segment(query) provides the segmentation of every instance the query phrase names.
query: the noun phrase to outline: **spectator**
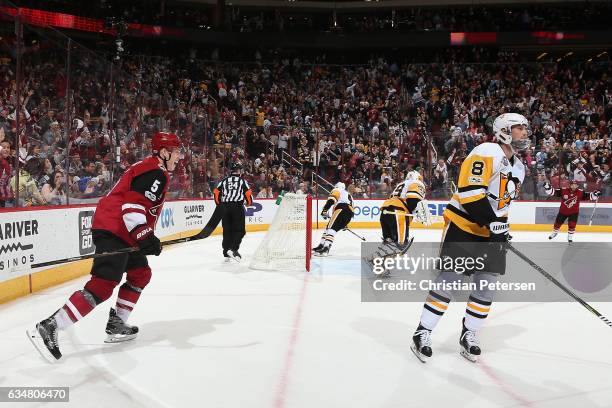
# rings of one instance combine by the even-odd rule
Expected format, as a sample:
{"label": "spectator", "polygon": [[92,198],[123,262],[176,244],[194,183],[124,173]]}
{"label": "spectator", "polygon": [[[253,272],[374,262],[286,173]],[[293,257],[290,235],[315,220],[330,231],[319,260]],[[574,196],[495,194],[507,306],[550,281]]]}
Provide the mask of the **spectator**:
{"label": "spectator", "polygon": [[19,199],[18,206],[28,206],[45,205],[46,201],[38,189],[36,182],[36,176],[40,171],[41,163],[39,158],[31,158],[26,162],[21,156],[19,159],[24,166],[19,172],[19,184],[17,187],[17,177],[13,176],[11,179],[11,188],[15,191],[19,190]]}
{"label": "spectator", "polygon": [[62,205],[67,203],[66,195],[64,190],[65,184],[65,178],[63,172],[59,171],[55,171],[52,176],[49,180],[42,188],[41,193],[46,202],[51,205]]}
{"label": "spectator", "polygon": [[10,184],[12,173],[12,166],[10,162],[10,157],[11,151],[10,144],[6,141],[0,142],[0,207],[3,207],[12,205],[13,195]]}

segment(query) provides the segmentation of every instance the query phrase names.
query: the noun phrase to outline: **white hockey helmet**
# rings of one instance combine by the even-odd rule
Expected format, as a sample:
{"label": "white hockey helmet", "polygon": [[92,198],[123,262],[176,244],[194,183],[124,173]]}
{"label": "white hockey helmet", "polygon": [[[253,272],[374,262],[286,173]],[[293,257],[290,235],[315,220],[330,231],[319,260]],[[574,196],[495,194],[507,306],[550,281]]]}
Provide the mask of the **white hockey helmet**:
{"label": "white hockey helmet", "polygon": [[345,188],[346,188],[344,183],[340,182],[338,182],[334,187],[334,188],[343,191],[341,190],[345,190]]}
{"label": "white hockey helmet", "polygon": [[407,173],[405,179],[407,181],[418,181],[423,182],[423,178],[421,174],[417,171],[416,170],[412,170]]}
{"label": "white hockey helmet", "polygon": [[529,122],[523,115],[515,113],[505,113],[498,116],[493,123],[493,132],[497,141],[503,144],[510,145],[518,150],[526,150],[530,145],[530,141],[529,137],[519,140],[513,141],[512,136],[512,127],[514,126],[521,125],[527,127],[529,126]]}

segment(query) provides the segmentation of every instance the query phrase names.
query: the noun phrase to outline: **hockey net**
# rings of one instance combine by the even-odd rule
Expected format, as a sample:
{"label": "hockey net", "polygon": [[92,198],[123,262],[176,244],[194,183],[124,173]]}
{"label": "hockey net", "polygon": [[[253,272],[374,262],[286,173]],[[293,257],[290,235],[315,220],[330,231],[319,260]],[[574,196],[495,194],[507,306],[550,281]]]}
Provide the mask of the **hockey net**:
{"label": "hockey net", "polygon": [[289,193],[285,193],[272,222],[265,236],[256,251],[250,263],[250,268],[265,270],[288,270],[292,271],[303,270],[310,271],[310,262],[312,227],[311,199],[308,195]]}

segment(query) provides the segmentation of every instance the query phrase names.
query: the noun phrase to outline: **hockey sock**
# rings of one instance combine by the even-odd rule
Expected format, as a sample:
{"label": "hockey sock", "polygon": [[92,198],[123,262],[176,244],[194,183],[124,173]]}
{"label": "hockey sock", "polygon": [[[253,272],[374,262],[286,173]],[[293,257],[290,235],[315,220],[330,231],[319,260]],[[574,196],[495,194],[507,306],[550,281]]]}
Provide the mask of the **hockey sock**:
{"label": "hockey sock", "polygon": [[323,243],[324,247],[331,247],[332,243],[333,244],[335,237],[336,231],[331,229],[327,231],[326,232],[323,236]]}
{"label": "hockey sock", "polygon": [[120,287],[116,304],[116,312],[119,317],[126,323],[138,300],[143,289],[134,286],[127,282],[126,282]]}
{"label": "hockey sock", "polygon": [[438,292],[430,291],[428,296],[424,304],[422,314],[420,320],[420,325],[429,330],[433,330],[447,309],[450,302],[450,298]]}
{"label": "hockey sock", "polygon": [[485,319],[488,315],[492,302],[477,298],[471,294],[467,304],[465,315],[464,324],[467,329],[473,331],[477,331],[481,329],[484,324]]}
{"label": "hockey sock", "polygon": [[93,310],[97,303],[93,295],[86,290],[80,290],[73,293],[67,301],[66,304],[53,315],[56,321],[58,329],[64,330],[71,326],[86,315]]}
{"label": "hockey sock", "polygon": [[573,235],[574,231],[575,233],[576,225],[576,221],[570,221],[572,220],[568,221],[568,234]]}

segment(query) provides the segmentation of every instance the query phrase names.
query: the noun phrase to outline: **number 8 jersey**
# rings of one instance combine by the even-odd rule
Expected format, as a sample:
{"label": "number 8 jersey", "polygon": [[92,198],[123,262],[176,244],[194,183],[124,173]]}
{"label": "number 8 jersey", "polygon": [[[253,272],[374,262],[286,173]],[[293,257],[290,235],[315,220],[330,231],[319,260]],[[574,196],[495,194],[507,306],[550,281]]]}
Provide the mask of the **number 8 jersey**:
{"label": "number 8 jersey", "polygon": [[521,184],[524,180],[525,170],[523,163],[516,155],[509,160],[506,156],[500,145],[496,143],[484,143],[475,147],[462,163],[458,180],[457,191],[452,197],[443,215],[446,220],[452,222],[465,232],[484,237],[489,237],[489,231],[486,226],[497,218],[507,218],[510,205],[512,201],[518,198]]}

